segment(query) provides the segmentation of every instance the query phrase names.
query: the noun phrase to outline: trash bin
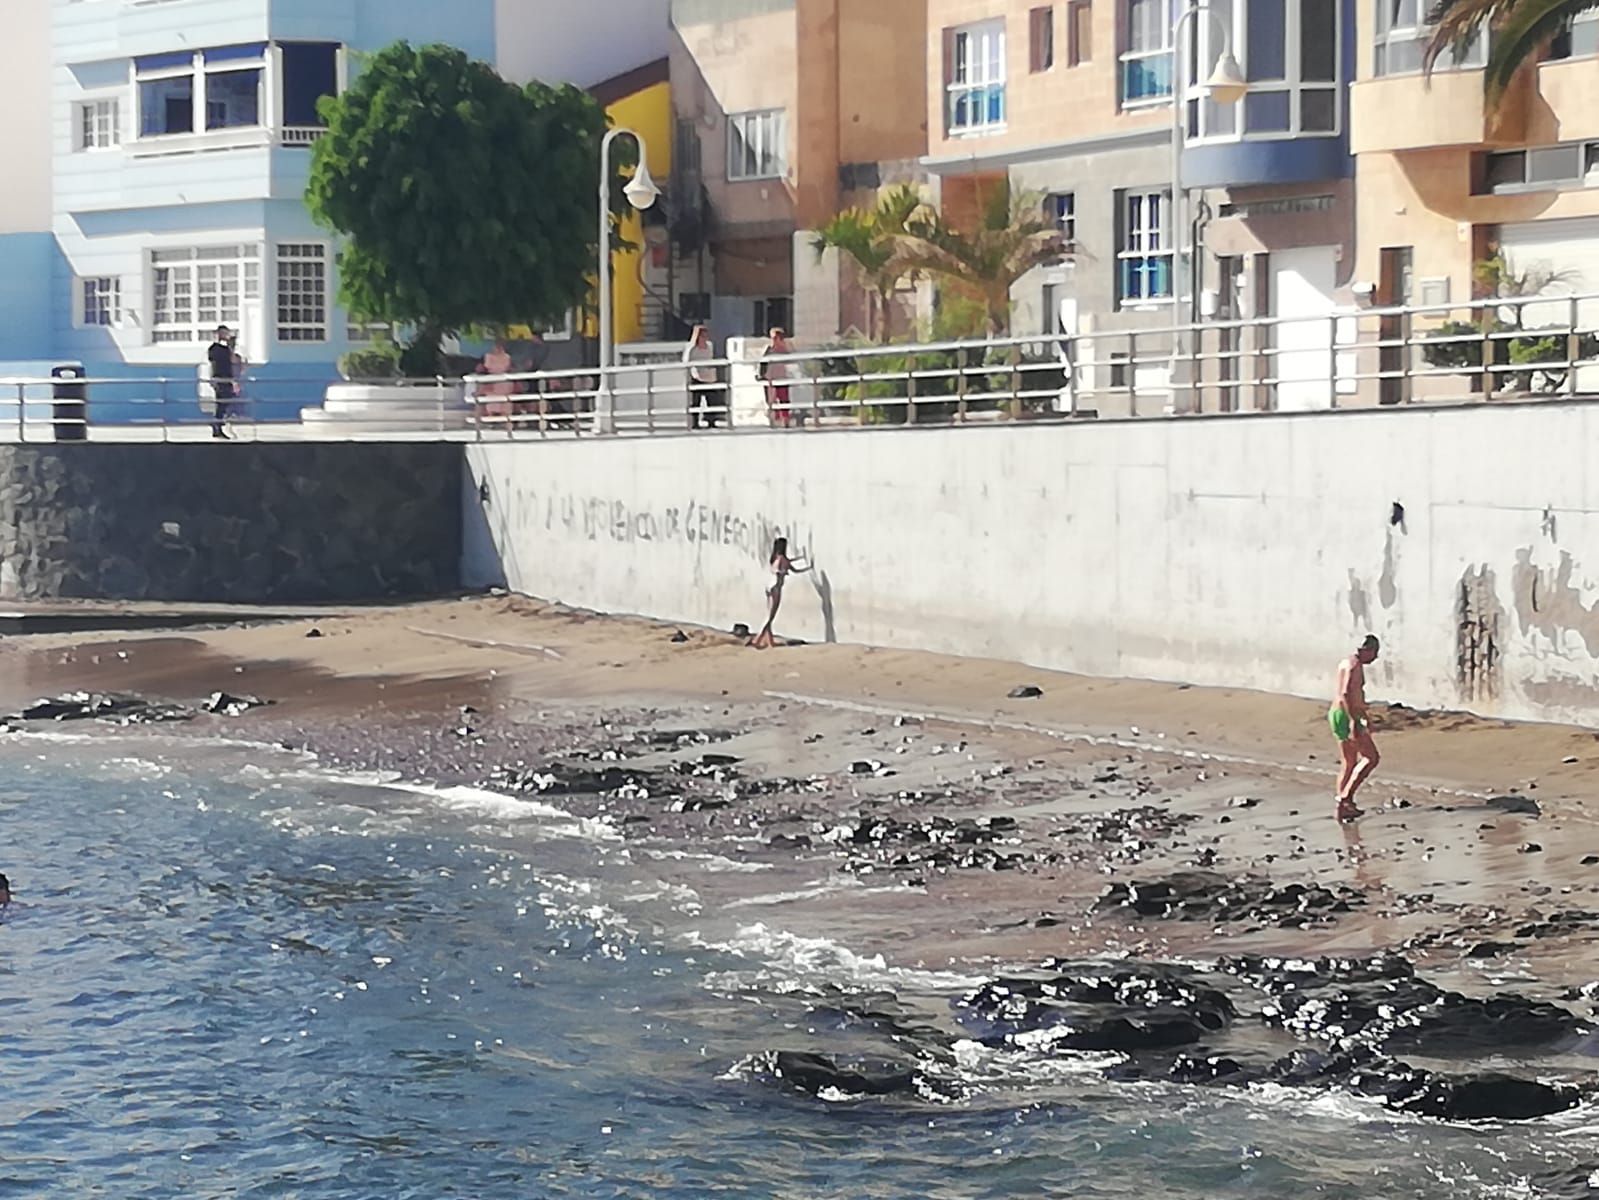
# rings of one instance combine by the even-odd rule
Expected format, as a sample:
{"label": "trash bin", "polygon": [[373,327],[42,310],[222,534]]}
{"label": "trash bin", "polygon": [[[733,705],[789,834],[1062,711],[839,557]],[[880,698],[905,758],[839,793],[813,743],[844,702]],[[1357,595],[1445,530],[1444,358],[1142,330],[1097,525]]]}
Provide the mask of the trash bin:
{"label": "trash bin", "polygon": [[81,365],[59,365],[51,369],[52,387],[52,425],[55,441],[60,442],[86,440],[88,422],[86,373]]}

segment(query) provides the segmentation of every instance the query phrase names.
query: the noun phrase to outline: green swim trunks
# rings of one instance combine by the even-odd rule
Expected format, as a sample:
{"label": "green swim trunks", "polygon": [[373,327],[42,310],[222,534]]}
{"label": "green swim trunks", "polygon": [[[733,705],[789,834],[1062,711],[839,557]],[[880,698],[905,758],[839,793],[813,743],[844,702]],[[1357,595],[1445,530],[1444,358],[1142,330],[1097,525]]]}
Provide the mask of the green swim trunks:
{"label": "green swim trunks", "polygon": [[1328,711],[1328,721],[1331,729],[1336,739],[1341,743],[1350,740],[1355,728],[1355,724],[1344,707],[1340,705],[1334,705]]}

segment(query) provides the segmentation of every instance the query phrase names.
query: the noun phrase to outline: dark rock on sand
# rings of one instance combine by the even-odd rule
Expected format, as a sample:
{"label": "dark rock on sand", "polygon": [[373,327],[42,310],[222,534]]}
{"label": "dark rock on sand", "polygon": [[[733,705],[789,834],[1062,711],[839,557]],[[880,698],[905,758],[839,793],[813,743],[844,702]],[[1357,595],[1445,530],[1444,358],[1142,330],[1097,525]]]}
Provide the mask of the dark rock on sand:
{"label": "dark rock on sand", "polygon": [[1541,815],[1541,807],[1535,799],[1512,794],[1495,796],[1485,802],[1484,807],[1490,809],[1509,814],[1537,817]]}
{"label": "dark rock on sand", "polygon": [[1008,869],[1032,860],[1030,855],[998,850],[996,846],[1011,839],[1017,826],[1013,817],[1001,816],[955,819],[937,816],[908,821],[889,816],[859,818],[821,831],[822,840],[871,853],[869,857],[854,856],[845,866],[858,872],[882,867],[897,869],[917,869],[928,866],[945,869]]}
{"label": "dark rock on sand", "polygon": [[253,709],[268,706],[271,702],[256,697],[233,695],[220,690],[211,694],[201,706],[202,711],[213,714],[229,716],[239,716]]}
{"label": "dark rock on sand", "polygon": [[1141,916],[1183,920],[1242,921],[1283,926],[1297,926],[1330,921],[1364,903],[1364,894],[1342,885],[1334,889],[1319,884],[1293,883],[1278,885],[1268,880],[1246,876],[1233,878],[1205,871],[1185,871],[1154,880],[1111,883],[1094,905],[1098,911],[1128,910]]}
{"label": "dark rock on sand", "polygon": [[1043,694],[1042,689],[1035,685],[1018,685],[1008,692],[1008,698],[1015,699],[1022,699],[1041,698]]}
{"label": "dark rock on sand", "polygon": [[1091,843],[1107,847],[1111,857],[1126,861],[1139,858],[1160,843],[1173,837],[1197,820],[1197,816],[1151,805],[1122,808],[1066,821],[1056,832],[1055,836],[1085,839]]}
{"label": "dark rock on sand", "polygon": [[190,720],[196,714],[184,706],[154,702],[135,695],[74,691],[57,697],[38,700],[13,716],[19,722],[92,720],[122,724],[153,723]]}

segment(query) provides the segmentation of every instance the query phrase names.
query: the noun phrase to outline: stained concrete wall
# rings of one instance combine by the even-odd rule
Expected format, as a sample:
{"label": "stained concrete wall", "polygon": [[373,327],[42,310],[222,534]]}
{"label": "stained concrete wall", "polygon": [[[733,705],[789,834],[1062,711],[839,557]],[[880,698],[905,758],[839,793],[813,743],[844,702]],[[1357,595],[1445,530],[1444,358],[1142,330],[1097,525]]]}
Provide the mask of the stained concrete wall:
{"label": "stained concrete wall", "polygon": [[302,603],[408,597],[455,590],[460,558],[460,448],[452,445],[97,445],[0,447],[0,599],[97,598],[139,600]]}
{"label": "stained concrete wall", "polygon": [[1546,403],[1520,406],[1297,414],[934,430],[818,431],[470,448],[465,582],[496,584],[578,605],[721,627],[761,623],[769,538],[781,531],[817,568],[791,581],[778,629],[787,635],[996,657],[1082,672],[1325,695],[1339,659],[1369,630],[1387,647],[1371,676],[1373,693],[1385,699],[1523,718],[1592,721],[1599,707],[1599,467],[1590,470],[1599,406]]}

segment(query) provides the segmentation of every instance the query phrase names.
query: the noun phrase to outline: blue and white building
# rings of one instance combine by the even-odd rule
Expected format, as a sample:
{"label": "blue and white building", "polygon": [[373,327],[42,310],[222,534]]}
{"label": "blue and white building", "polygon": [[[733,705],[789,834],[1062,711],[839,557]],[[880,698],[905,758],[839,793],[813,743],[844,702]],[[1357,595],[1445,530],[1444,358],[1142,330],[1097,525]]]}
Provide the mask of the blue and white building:
{"label": "blue and white building", "polygon": [[667,53],[666,0],[411,0],[7,0],[6,44],[0,46],[0,81],[10,115],[0,140],[0,375],[19,363],[80,362],[92,376],[193,374],[218,323],[234,327],[253,376],[320,387],[339,356],[366,336],[337,305],[333,240],[313,223],[303,202],[313,145],[323,132],[316,104],[345,87],[360,58],[397,40],[450,43],[519,81],[534,77],[588,86]]}

